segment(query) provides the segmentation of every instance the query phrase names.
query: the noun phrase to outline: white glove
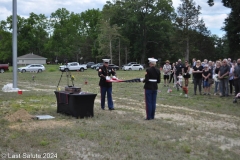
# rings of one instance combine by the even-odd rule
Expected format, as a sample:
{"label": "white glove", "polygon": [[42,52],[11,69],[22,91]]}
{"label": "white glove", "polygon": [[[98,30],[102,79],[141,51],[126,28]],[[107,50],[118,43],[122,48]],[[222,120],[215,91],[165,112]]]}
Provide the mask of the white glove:
{"label": "white glove", "polygon": [[110,80],[110,77],[108,76],[106,76],[106,80]]}
{"label": "white glove", "polygon": [[118,78],[115,76],[112,77],[113,80],[117,80]]}
{"label": "white glove", "polygon": [[144,78],[140,78],[140,81],[143,82],[144,80]]}

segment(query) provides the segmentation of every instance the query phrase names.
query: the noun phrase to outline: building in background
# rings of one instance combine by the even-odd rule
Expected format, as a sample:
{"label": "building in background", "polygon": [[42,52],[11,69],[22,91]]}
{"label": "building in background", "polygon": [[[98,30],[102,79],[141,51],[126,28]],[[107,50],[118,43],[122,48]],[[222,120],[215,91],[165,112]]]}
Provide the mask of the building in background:
{"label": "building in background", "polygon": [[20,65],[35,64],[46,64],[46,60],[48,59],[34,54],[32,53],[29,54],[23,55],[24,56],[17,57],[17,64]]}

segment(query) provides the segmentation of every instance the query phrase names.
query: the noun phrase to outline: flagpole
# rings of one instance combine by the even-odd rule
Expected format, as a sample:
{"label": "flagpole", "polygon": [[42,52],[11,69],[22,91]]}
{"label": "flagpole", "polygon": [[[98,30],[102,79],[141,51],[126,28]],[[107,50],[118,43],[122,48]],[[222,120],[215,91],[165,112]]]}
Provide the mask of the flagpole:
{"label": "flagpole", "polygon": [[13,0],[12,3],[12,24],[13,28],[12,33],[12,51],[13,53],[12,52],[13,57],[12,61],[13,71],[13,88],[16,88],[17,90],[17,0]]}

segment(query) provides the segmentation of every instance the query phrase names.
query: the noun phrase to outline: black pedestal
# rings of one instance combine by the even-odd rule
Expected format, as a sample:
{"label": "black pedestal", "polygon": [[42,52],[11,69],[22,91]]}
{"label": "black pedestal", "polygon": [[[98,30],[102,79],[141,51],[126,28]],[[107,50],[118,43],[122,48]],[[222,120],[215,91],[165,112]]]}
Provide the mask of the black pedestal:
{"label": "black pedestal", "polygon": [[94,101],[97,94],[88,93],[82,94],[70,93],[63,91],[54,91],[57,99],[57,113],[64,113],[70,115],[71,115],[77,118],[92,117],[94,116]]}

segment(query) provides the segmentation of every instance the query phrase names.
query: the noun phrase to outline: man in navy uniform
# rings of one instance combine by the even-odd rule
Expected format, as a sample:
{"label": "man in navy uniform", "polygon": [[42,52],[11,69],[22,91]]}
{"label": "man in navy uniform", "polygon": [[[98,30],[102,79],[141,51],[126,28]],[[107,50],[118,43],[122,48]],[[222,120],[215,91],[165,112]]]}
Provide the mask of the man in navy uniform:
{"label": "man in navy uniform", "polygon": [[145,95],[146,113],[146,120],[149,120],[154,119],[156,107],[156,102],[158,86],[158,82],[159,84],[161,79],[160,80],[161,75],[160,70],[155,67],[157,60],[157,59],[152,58],[148,58],[149,62],[150,69],[149,67],[146,71],[145,78],[143,82],[145,83],[144,87],[145,91]]}
{"label": "man in navy uniform", "polygon": [[106,82],[106,80],[110,79],[110,76],[116,76],[116,74],[115,70],[109,67],[108,66],[110,59],[103,59],[103,66],[99,68],[98,73],[98,75],[100,78],[99,84],[100,88],[101,98],[101,109],[104,110],[105,108],[105,97],[107,92],[107,96],[108,106],[109,110],[114,110],[114,106],[112,98],[112,83],[110,82]]}

